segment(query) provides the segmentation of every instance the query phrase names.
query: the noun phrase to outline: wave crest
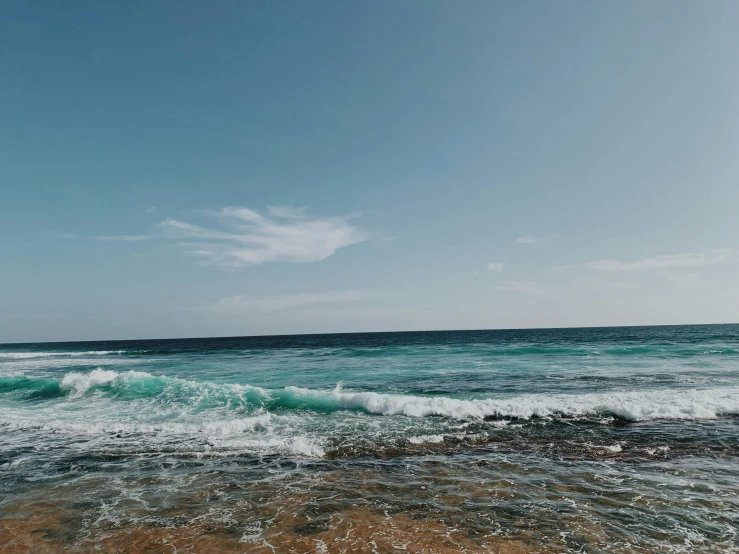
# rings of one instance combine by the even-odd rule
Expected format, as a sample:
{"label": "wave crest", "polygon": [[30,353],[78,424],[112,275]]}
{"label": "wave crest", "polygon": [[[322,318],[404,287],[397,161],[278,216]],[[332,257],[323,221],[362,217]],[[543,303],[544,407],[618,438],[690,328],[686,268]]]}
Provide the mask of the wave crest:
{"label": "wave crest", "polygon": [[288,386],[286,390],[293,405],[298,398],[303,406],[317,405],[323,410],[333,402],[337,410],[359,410],[374,414],[387,416],[400,415],[411,417],[423,417],[436,416],[461,420],[494,418],[528,420],[534,418],[594,418],[615,417],[629,421],[714,419],[720,416],[739,414],[739,389],[735,388],[615,392],[572,395],[562,394],[540,394],[522,395],[506,398],[494,398],[467,400],[440,396],[432,397],[387,394],[371,392],[345,392],[338,388],[330,392],[322,392]]}
{"label": "wave crest", "polygon": [[61,389],[72,391],[72,396],[81,396],[92,387],[108,386],[112,385],[123,380],[133,379],[152,378],[155,376],[145,372],[131,371],[120,373],[113,370],[106,370],[101,368],[97,368],[88,374],[73,372],[67,373],[63,378],[60,385]]}
{"label": "wave crest", "polygon": [[515,396],[468,399],[443,396],[428,396],[346,391],[339,385],[333,390],[316,390],[291,386],[270,390],[248,385],[202,382],[153,375],[138,371],[119,372],[98,368],[89,373],[69,372],[60,381],[16,377],[0,378],[0,393],[29,390],[39,393],[38,398],[53,397],[52,391],[73,398],[81,398],[91,390],[104,390],[111,401],[120,400],[145,399],[150,402],[187,407],[192,414],[216,408],[237,412],[252,413],[259,409],[282,413],[300,411],[329,414],[341,411],[353,411],[385,416],[403,416],[416,418],[441,417],[459,420],[561,418],[590,419],[617,418],[630,421],[714,419],[721,416],[739,414],[739,387],[725,387],[570,394],[528,394]]}

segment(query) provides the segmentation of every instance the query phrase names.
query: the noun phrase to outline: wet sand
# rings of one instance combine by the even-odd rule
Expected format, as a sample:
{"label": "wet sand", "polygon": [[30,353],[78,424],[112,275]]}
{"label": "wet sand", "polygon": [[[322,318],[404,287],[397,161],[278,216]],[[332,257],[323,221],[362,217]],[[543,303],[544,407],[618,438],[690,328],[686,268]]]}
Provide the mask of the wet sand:
{"label": "wet sand", "polygon": [[368,508],[357,508],[313,517],[291,510],[277,516],[271,523],[269,533],[261,533],[258,527],[252,527],[253,534],[230,525],[202,519],[181,527],[156,527],[149,525],[134,527],[112,527],[94,538],[80,536],[79,520],[57,505],[38,503],[8,515],[0,521],[0,554],[10,554],[71,552],[140,553],[176,552],[181,553],[217,552],[230,553],[366,552],[451,553],[484,551],[511,554],[564,551],[563,547],[540,546],[515,539],[503,539],[490,536],[475,539],[441,521],[417,519],[405,514],[382,514]]}

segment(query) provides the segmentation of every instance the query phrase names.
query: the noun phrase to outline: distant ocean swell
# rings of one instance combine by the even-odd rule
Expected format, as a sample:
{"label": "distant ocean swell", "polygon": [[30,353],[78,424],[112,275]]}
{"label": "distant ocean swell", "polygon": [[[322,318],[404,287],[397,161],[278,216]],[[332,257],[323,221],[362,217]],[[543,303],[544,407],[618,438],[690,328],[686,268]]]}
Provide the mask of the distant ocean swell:
{"label": "distant ocean swell", "polygon": [[[720,345],[690,344],[641,345],[609,347],[575,346],[507,346],[472,343],[474,344],[437,346],[438,354],[449,355],[465,353],[493,356],[515,357],[520,356],[605,357],[685,357],[708,356],[739,356],[739,349]],[[0,359],[16,360],[59,357],[130,356],[150,356],[165,355],[174,356],[191,353],[186,349],[151,348],[143,350],[130,350],[48,351],[12,351],[0,352]],[[298,347],[290,348],[300,354],[306,354],[316,356],[365,357],[371,358],[395,353],[407,356],[428,356],[433,350],[418,351],[411,347],[398,346],[385,348],[324,348],[312,349],[307,352]],[[232,348],[213,352],[201,351],[193,352],[201,355],[208,354],[219,355],[228,354],[249,356],[254,354],[253,349]]]}

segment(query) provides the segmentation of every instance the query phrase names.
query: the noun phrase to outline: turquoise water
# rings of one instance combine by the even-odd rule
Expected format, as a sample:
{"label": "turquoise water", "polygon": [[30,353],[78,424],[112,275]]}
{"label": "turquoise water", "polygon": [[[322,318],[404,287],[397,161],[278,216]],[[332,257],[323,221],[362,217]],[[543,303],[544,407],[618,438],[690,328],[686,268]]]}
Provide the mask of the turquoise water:
{"label": "turquoise water", "polygon": [[[73,504],[85,496],[77,525],[60,548],[74,549],[102,534],[149,525],[174,525],[166,509],[180,495],[200,486],[219,491],[218,514],[231,513],[228,528],[237,527],[239,544],[255,548],[282,527],[257,509],[244,511],[243,504],[257,490],[278,513],[286,512],[285,485],[297,496],[309,489],[340,500],[336,513],[359,506],[379,512],[415,506],[414,518],[441,520],[482,550],[492,537],[566,551],[654,549],[681,551],[734,549],[739,509],[739,325],[327,335],[243,338],[0,345],[0,486],[5,491],[0,508],[7,510],[42,493]],[[357,476],[370,472],[380,489],[359,495]],[[332,527],[328,524],[309,529],[329,544]],[[498,495],[502,482],[511,482],[508,501]],[[454,505],[442,500],[456,491],[466,491]],[[483,482],[499,484],[484,494]],[[222,492],[237,482],[241,491]],[[212,513],[212,504],[193,519]],[[139,498],[139,504],[122,502],[122,498]],[[308,517],[303,505],[294,517]],[[264,486],[267,477],[280,484]]]}

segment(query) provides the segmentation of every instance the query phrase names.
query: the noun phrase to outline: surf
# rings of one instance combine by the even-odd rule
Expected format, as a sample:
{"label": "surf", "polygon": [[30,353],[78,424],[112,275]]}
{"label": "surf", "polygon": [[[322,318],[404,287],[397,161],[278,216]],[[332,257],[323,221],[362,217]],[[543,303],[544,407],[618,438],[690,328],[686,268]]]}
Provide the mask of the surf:
{"label": "surf", "polygon": [[402,416],[412,418],[436,417],[457,420],[476,420],[495,419],[530,420],[535,418],[603,420],[613,418],[634,422],[656,420],[699,420],[739,414],[739,387],[726,387],[612,391],[599,393],[495,395],[494,391],[476,398],[464,398],[442,395],[419,395],[345,390],[340,384],[330,391],[291,386],[275,390],[246,384],[197,381],[135,371],[118,372],[100,367],[88,373],[68,372],[60,380],[44,377],[12,376],[0,377],[0,395],[21,400],[80,402],[83,415],[85,397],[92,403],[146,401],[152,406],[172,407],[176,405],[192,414],[216,409],[247,413],[260,409],[275,413],[304,412],[319,414],[334,414],[342,412],[359,412],[379,416]]}

